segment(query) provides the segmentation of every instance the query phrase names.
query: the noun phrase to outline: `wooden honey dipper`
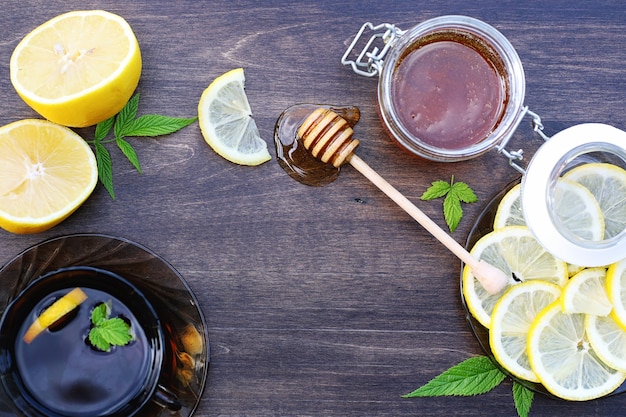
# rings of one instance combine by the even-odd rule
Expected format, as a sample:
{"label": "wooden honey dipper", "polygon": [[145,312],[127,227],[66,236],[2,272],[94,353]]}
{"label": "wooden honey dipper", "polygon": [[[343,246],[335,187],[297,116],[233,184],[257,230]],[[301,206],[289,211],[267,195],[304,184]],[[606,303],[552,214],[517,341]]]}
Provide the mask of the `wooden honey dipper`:
{"label": "wooden honey dipper", "polygon": [[395,202],[455,255],[471,268],[473,274],[490,294],[495,294],[502,290],[509,280],[504,272],[482,260],[477,259],[425,214],[355,154],[354,151],[359,144],[359,140],[353,137],[353,130],[344,119],[332,110],[324,108],[318,108],[311,113],[300,126],[297,132],[305,147],[316,158],[337,168],[346,163],[350,164]]}

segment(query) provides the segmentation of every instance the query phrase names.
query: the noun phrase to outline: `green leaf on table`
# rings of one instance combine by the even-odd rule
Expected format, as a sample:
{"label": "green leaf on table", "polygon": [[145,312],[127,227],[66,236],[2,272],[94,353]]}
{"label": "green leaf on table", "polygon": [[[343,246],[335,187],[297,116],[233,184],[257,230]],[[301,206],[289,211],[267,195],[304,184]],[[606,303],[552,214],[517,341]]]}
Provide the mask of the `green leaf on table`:
{"label": "green leaf on table", "polygon": [[534,396],[533,390],[532,391],[521,384],[515,381],[514,380],[512,389],[515,406],[519,417],[528,417]]}
{"label": "green leaf on table", "polygon": [[453,175],[449,183],[441,180],[434,181],[428,189],[422,194],[421,199],[426,201],[444,197],[443,207],[444,217],[447,224],[451,232],[454,232],[458,226],[463,216],[463,212],[461,203],[472,203],[478,200],[473,190],[465,182],[455,182]]}
{"label": "green leaf on table", "polygon": [[120,138],[116,138],[116,143],[118,147],[131,163],[135,167],[139,173],[142,173],[139,160],[135,150],[130,143],[123,138],[119,137]]}
{"label": "green leaf on table", "polygon": [[405,398],[443,396],[470,396],[482,394],[490,391],[501,383],[506,377],[493,363],[487,356],[476,356],[468,359],[452,367],[416,390],[403,396]]}
{"label": "green leaf on table", "polygon": [[99,140],[94,143],[95,148],[95,152],[97,164],[98,176],[100,181],[113,199],[115,198],[114,190],[113,185],[112,162],[110,154],[104,145]]}
{"label": "green leaf on table", "polygon": [[[113,199],[115,199],[113,184],[113,171],[111,155],[104,145],[114,141],[119,149],[140,174],[142,171],[140,162],[137,154],[131,143],[127,141],[125,137],[154,137],[173,133],[187,126],[196,121],[198,117],[186,118],[180,118],[158,115],[146,115],[137,117],[140,94],[135,94],[116,116],[101,122],[96,126],[93,141],[88,141],[95,149],[99,177],[100,181]],[[105,140],[113,128],[114,139]]]}
{"label": "green leaf on table", "polygon": [[127,124],[123,132],[125,137],[134,136],[152,137],[169,134],[181,129],[196,121],[198,117],[188,118],[177,118],[159,115],[144,115]]}

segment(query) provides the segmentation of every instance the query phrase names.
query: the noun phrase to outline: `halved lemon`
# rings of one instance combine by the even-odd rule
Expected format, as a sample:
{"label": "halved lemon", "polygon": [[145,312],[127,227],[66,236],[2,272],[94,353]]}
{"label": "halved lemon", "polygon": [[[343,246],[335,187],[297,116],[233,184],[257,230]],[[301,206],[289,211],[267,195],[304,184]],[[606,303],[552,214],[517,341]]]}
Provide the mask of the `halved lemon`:
{"label": "halved lemon", "polygon": [[96,124],[117,114],[130,98],[139,81],[142,63],[138,42],[129,24],[120,16],[100,10],[70,12],[58,16],[44,23],[25,36],[15,49],[10,59],[10,71],[11,81],[15,89],[25,102],[45,118],[62,125],[74,127],[83,127]]}
{"label": "halved lemon", "polygon": [[535,317],[541,310],[559,298],[561,291],[559,286],[539,280],[532,280],[511,287],[500,299],[495,306],[491,318],[491,323],[489,335],[490,346],[496,360],[506,369],[514,375],[525,380],[535,382],[539,381],[530,367],[527,352],[527,344],[528,332]]}
{"label": "halved lemon", "polygon": [[601,316],[606,316],[612,311],[612,305],[608,297],[606,287],[606,268],[587,268],[573,276],[567,283],[564,288],[560,298],[562,310],[566,313],[576,313],[591,314]]}
{"label": "halved lemon", "polygon": [[549,392],[563,399],[575,401],[583,401],[601,397],[612,392],[623,383],[626,378],[626,373],[613,369],[602,361],[589,342],[587,338],[584,325],[585,314],[563,314],[559,301],[555,301],[539,313],[531,326],[528,337],[528,352],[531,368],[540,381]]}
{"label": "halved lemon", "polygon": [[237,164],[254,166],[259,165],[271,159],[266,142],[261,138],[244,89],[245,83],[245,77],[243,68],[236,68],[218,77],[203,91],[198,106],[198,119],[203,137],[213,150],[224,158]]}
{"label": "halved lemon", "polygon": [[26,119],[0,127],[0,227],[14,233],[32,233],[41,232],[61,222],[77,209],[89,196],[96,186],[98,179],[96,159],[88,144],[77,134],[70,129],[45,120]]}
{"label": "halved lemon", "polygon": [[29,327],[23,337],[23,339],[26,343],[30,343],[42,332],[70,312],[87,299],[87,295],[79,288],[74,288],[62,297],[57,300],[38,316]]}
{"label": "halved lemon", "polygon": [[576,182],[586,187],[594,196],[598,202],[602,210],[605,224],[605,239],[611,238],[622,232],[626,227],[626,170],[612,164],[604,163],[587,163],[579,166],[566,173],[562,178],[566,180]]}
{"label": "halved lemon", "polygon": [[538,279],[558,285],[563,286],[568,278],[567,266],[565,262],[555,257],[544,249],[534,237],[526,226],[508,226],[485,235],[474,245],[470,252],[475,258],[481,259],[499,269],[512,278],[510,282],[500,293],[494,294],[487,292],[473,275],[469,267],[465,266],[462,279],[463,287],[463,294],[470,312],[484,327],[489,328],[491,323],[491,314],[496,303],[508,288],[518,282]]}

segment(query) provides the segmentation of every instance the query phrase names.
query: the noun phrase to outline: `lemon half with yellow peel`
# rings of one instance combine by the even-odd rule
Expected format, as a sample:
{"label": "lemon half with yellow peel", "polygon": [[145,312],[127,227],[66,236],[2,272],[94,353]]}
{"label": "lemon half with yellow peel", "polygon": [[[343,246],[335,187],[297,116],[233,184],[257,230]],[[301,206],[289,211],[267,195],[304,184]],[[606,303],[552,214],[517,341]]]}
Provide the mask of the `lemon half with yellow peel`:
{"label": "lemon half with yellow peel", "polygon": [[243,68],[236,68],[216,78],[202,93],[198,106],[198,119],[202,134],[206,142],[217,153],[224,158],[237,164],[254,166],[259,165],[271,159],[266,142],[261,138],[244,89],[245,83],[245,77]]}
{"label": "lemon half with yellow peel", "polygon": [[576,313],[591,314],[599,316],[606,316],[612,311],[612,305],[608,297],[606,286],[606,268],[586,268],[571,277],[564,288],[560,298],[561,306],[564,313]]}
{"label": "lemon half with yellow peel", "polygon": [[70,129],[48,121],[36,119],[26,119],[0,127],[0,227],[14,233],[35,233],[44,231],[58,224],[71,214],[90,196],[98,182],[97,162],[93,152],[87,143],[77,134]]}
{"label": "lemon half with yellow peel", "polygon": [[141,74],[142,61],[138,42],[129,24],[121,16],[100,10],[70,12],[58,16],[44,23],[25,36],[15,49],[10,60],[10,75],[13,86],[23,100],[46,119],[65,126],[82,127],[94,125],[115,115],[123,108],[136,88]]}

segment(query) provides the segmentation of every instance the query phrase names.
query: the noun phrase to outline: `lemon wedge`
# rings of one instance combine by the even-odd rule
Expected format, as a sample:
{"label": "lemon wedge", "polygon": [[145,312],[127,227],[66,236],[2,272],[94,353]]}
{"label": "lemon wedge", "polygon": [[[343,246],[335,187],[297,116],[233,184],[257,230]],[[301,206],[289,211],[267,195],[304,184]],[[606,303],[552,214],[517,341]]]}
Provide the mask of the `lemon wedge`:
{"label": "lemon wedge", "polygon": [[42,332],[70,312],[87,299],[87,295],[79,288],[75,288],[56,301],[39,315],[27,330],[23,338],[26,343],[30,343]]}
{"label": "lemon wedge", "polygon": [[626,378],[626,373],[613,369],[601,360],[587,338],[584,324],[585,314],[571,314],[563,313],[559,301],[555,301],[539,313],[531,326],[528,337],[528,352],[531,368],[545,388],[554,395],[567,400],[576,401],[584,401],[601,397],[612,392],[623,383]]}
{"label": "lemon wedge", "polygon": [[213,150],[224,158],[237,164],[254,166],[259,165],[271,159],[266,142],[261,138],[244,89],[245,83],[245,77],[243,68],[237,68],[219,76],[203,91],[198,106],[198,119],[203,137]]}
{"label": "lemon wedge", "polygon": [[129,24],[120,16],[100,10],[70,12],[58,16],[44,23],[25,36],[15,49],[10,60],[10,78],[16,91],[28,105],[48,120],[67,126],[82,127],[94,125],[117,114],[130,98],[139,81],[142,63],[138,42]]}
{"label": "lemon wedge", "polygon": [[88,144],[77,134],[70,129],[45,120],[26,119],[0,127],[0,227],[14,233],[35,233],[44,231],[61,222],[76,210],[91,194],[97,184],[98,178],[96,159]]}

